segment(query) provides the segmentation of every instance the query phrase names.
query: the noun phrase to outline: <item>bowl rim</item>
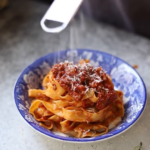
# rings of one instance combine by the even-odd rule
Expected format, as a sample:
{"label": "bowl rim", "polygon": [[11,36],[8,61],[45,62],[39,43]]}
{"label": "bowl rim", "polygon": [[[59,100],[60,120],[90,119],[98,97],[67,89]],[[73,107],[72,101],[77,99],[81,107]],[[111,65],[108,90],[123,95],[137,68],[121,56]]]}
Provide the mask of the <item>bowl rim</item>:
{"label": "bowl rim", "polygon": [[[115,137],[123,133],[132,127],[139,119],[143,113],[144,110],[147,102],[147,92],[145,84],[142,78],[138,72],[129,64],[127,62],[116,56],[99,50],[95,50],[83,48],[79,49],[68,49],[54,52],[50,53],[47,54],[40,57],[31,63],[30,65],[26,66],[26,67],[19,76],[15,84],[14,89],[14,95],[15,105],[17,108],[17,109],[25,122],[33,129],[39,133],[48,137],[54,139],[58,141],[61,141],[69,143],[93,143],[102,141],[110,139]],[[32,66],[33,66],[34,63],[37,63],[46,57],[50,55],[53,55],[57,53],[58,52],[64,52],[71,51],[73,50],[82,51],[86,51],[98,53],[103,54],[108,56],[112,56],[117,59],[124,63],[125,64],[135,72],[138,76],[141,81],[144,91],[144,100],[143,107],[138,115],[134,120],[134,121],[121,131],[119,131],[112,135],[108,135],[108,137],[101,138],[97,138],[102,136],[98,136],[93,138],[78,138],[66,137],[68,139],[64,139],[65,137],[56,137],[59,135],[51,135],[44,133],[40,131],[29,123],[23,116],[21,112],[18,107],[17,102],[16,86],[20,79],[25,73],[28,68]]]}

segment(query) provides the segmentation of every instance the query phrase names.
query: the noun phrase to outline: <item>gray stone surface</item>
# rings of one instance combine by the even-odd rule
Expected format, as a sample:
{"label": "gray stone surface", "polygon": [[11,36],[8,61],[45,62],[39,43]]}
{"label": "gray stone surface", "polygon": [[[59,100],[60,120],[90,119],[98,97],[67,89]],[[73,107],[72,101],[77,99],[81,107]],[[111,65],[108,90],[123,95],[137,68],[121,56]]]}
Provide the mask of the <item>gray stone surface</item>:
{"label": "gray stone surface", "polygon": [[[150,79],[149,81],[150,71],[149,67],[150,63],[150,40],[118,30],[107,25],[99,24],[84,18],[81,14],[78,19],[74,20],[66,30],[59,34],[49,34],[44,32],[41,28],[39,23],[48,6],[34,1],[20,0],[12,0],[6,11],[0,12],[0,92],[0,150],[72,150],[115,150],[133,150],[135,146],[139,145],[142,141],[144,150],[150,150],[150,101],[149,97],[150,93]],[[13,90],[15,82],[22,71],[26,67],[36,59],[48,53],[55,51],[62,50],[69,48],[84,48],[100,50],[118,56],[132,65],[136,64],[140,67],[137,70],[146,84],[148,96],[147,106],[142,116],[134,126],[124,133],[114,138],[105,141],[92,144],[75,144],[65,143],[53,140],[38,133],[29,127],[21,117],[16,108],[13,97]]]}

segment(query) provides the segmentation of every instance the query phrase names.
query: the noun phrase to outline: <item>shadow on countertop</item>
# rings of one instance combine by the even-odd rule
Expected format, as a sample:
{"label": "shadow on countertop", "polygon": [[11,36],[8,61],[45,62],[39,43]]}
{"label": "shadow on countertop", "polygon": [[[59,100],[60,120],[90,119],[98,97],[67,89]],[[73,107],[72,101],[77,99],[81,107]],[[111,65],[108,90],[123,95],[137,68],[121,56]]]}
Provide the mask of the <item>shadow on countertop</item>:
{"label": "shadow on countertop", "polygon": [[[15,0],[13,1],[9,1],[9,3],[7,7],[1,11],[0,12],[0,46],[7,45],[12,44],[10,43],[15,43],[16,39],[18,41],[20,39],[17,39],[19,37],[25,35],[25,36],[32,33],[29,32],[29,28],[32,28],[34,24],[33,25],[33,21],[38,22],[38,24],[36,25],[40,26],[40,21],[43,16],[45,12],[48,7],[48,5],[45,5],[45,10],[39,8],[34,10],[34,7],[38,7],[40,6],[38,2],[30,2],[29,0],[23,1]],[[34,16],[34,21],[33,18],[33,14]],[[36,17],[35,15],[36,12]]]}

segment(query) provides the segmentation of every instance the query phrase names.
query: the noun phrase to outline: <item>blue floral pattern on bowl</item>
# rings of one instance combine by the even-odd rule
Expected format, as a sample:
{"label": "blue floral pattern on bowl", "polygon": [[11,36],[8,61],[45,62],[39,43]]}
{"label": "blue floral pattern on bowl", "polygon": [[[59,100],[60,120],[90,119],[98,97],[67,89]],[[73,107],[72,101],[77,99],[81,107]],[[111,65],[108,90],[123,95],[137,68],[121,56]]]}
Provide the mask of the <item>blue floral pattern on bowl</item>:
{"label": "blue floral pattern on bowl", "polygon": [[[18,109],[23,118],[25,119],[28,124],[38,131],[50,137],[61,140],[73,142],[90,142],[99,141],[110,138],[121,133],[126,130],[135,123],[140,116],[144,109],[146,102],[146,89],[143,81],[136,71],[132,67],[122,60],[116,57],[106,53],[93,50],[79,49],[77,50],[68,50],[52,53],[42,57],[37,60],[27,67],[20,76],[15,86],[14,93],[15,102]],[[28,89],[37,88],[42,88],[41,85],[42,80],[46,74],[50,71],[51,66],[57,63],[66,60],[73,61],[76,63],[81,59],[89,59],[91,64],[96,67],[101,65],[107,73],[111,75],[115,88],[124,92],[124,99],[125,115],[120,124],[116,127],[108,132],[107,134],[92,138],[85,138],[83,139],[79,138],[75,138],[57,134],[50,131],[40,126],[38,122],[34,119],[32,115],[29,114],[29,107],[31,103],[31,99],[29,98],[27,93]]]}

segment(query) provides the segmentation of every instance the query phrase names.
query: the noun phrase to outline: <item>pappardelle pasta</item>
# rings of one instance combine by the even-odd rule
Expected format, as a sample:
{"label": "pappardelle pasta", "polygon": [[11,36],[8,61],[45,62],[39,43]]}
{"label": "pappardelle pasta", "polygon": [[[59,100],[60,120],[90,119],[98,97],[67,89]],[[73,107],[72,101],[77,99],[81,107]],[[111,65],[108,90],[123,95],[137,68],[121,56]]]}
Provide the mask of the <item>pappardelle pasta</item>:
{"label": "pappardelle pasta", "polygon": [[34,99],[31,104],[29,111],[40,124],[42,126],[46,128],[55,132],[59,131],[73,137],[80,138],[93,137],[101,135],[107,133],[109,129],[113,127],[122,120],[121,119],[124,115],[123,96],[123,92],[114,90],[114,86],[112,82],[111,77],[107,74],[104,71],[101,67],[95,68],[91,65],[88,60],[81,60],[78,64],[74,64],[71,62],[65,61],[65,62],[54,65],[50,71],[45,77],[42,84],[44,90],[38,89],[29,89],[28,92],[29,97],[35,98]]}

